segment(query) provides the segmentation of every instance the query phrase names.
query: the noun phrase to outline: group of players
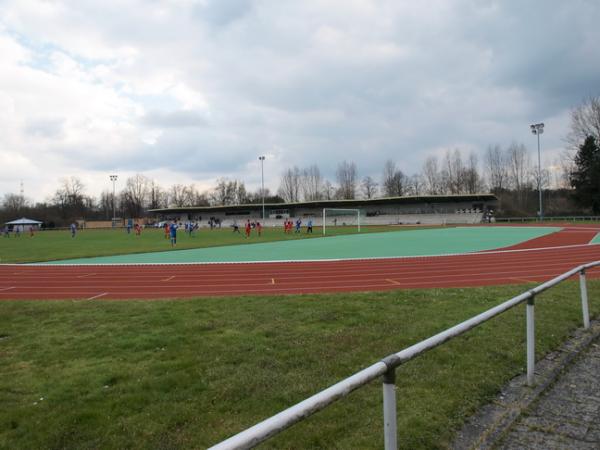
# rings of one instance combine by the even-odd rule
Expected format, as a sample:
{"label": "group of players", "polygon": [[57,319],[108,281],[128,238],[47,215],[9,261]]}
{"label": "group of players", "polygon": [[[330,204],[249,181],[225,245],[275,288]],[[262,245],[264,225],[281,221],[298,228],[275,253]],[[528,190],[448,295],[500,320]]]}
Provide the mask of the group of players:
{"label": "group of players", "polygon": [[[292,230],[295,225],[295,233],[301,233],[302,220],[298,217],[294,223],[292,219],[284,219],[284,233],[291,234]],[[312,219],[309,218],[306,225],[306,233],[312,234],[313,230],[313,224]]]}
{"label": "group of players", "polygon": [[[177,230],[183,226],[175,220],[170,223],[166,222],[164,226],[165,239],[170,239],[171,245],[176,247],[177,237]],[[248,218],[244,226],[244,232],[246,239],[251,236],[252,230],[256,230],[258,236],[262,236],[262,224],[258,221],[251,221]],[[283,225],[284,233],[291,234],[295,225],[295,233],[301,233],[302,220],[298,217],[295,222],[291,219],[286,218]],[[199,224],[197,223],[185,223],[185,232],[192,237],[194,232],[199,229]],[[313,222],[311,218],[309,218],[306,224],[306,233],[312,234],[313,230]],[[235,221],[232,225],[233,231],[241,234],[239,225]]]}

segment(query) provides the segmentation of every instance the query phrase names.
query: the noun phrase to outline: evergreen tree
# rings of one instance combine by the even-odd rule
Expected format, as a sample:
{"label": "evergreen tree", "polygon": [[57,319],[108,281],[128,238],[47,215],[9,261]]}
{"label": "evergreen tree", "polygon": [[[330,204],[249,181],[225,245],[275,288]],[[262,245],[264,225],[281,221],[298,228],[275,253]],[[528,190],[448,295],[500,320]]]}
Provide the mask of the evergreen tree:
{"label": "evergreen tree", "polygon": [[574,197],[577,203],[584,207],[591,207],[594,214],[600,214],[600,149],[594,136],[588,136],[583,144],[580,146],[574,161],[575,167],[571,174],[570,181],[572,186],[575,190]]}

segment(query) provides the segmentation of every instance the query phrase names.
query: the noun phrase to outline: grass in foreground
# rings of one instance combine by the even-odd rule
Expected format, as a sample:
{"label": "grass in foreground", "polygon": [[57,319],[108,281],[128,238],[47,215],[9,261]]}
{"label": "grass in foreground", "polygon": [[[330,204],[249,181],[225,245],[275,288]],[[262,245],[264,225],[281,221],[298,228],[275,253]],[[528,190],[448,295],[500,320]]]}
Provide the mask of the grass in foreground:
{"label": "grass in foreground", "polygon": [[[493,306],[526,289],[528,286],[388,292],[384,293],[200,299],[171,301],[39,302],[0,302],[0,448],[154,449],[205,448],[301,400],[380,359]],[[397,371],[400,445],[403,449],[445,447],[465,418],[493,396],[506,381],[524,370],[524,307],[520,307],[403,366]],[[264,444],[261,448],[382,448],[381,384],[373,383]],[[571,282],[538,297],[536,316],[538,356],[558,346],[573,328],[581,325],[577,282]],[[588,283],[594,314],[599,313],[600,280]]]}
{"label": "grass in foreground", "polygon": [[[253,231],[251,239],[245,239],[242,229],[240,234],[234,233],[228,228],[210,230],[202,228],[192,238],[181,229],[178,233],[177,246],[172,248],[169,240],[165,239],[163,230],[151,228],[144,230],[140,236],[135,236],[133,231],[128,235],[124,229],[110,230],[83,230],[78,232],[74,239],[69,231],[45,231],[36,233],[34,237],[25,234],[20,237],[0,238],[0,263],[23,263],[87,257],[174,250],[267,242],[286,240],[292,240],[322,237],[322,228],[314,227],[314,234],[307,235],[304,228],[301,234],[284,234],[281,227],[275,228],[264,228],[261,238]],[[416,227],[380,226],[361,227],[361,233],[410,230]],[[357,233],[356,227],[343,227],[328,227],[326,235],[331,236]]]}

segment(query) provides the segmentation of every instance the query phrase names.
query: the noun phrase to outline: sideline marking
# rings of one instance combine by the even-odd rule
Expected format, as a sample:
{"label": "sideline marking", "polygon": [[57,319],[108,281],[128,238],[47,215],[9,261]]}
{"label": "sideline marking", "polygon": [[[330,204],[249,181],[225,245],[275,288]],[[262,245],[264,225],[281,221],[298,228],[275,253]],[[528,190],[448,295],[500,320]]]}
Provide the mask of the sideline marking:
{"label": "sideline marking", "polygon": [[91,300],[99,298],[108,294],[109,293],[105,292],[100,294],[99,294],[95,296],[93,296],[89,298],[87,298],[87,300]]}
{"label": "sideline marking", "polygon": [[1,293],[1,291],[5,291],[13,289],[15,289],[14,285],[13,287],[1,288],[0,291]]}
{"label": "sideline marking", "polygon": [[160,281],[166,282],[172,280],[174,277],[175,279],[175,276],[171,276],[167,278]]}
{"label": "sideline marking", "polygon": [[91,274],[86,274],[75,277],[77,278],[84,278],[96,275],[96,273],[89,273]]}
{"label": "sideline marking", "polygon": [[390,279],[386,279],[384,280],[392,284],[396,285],[400,285],[402,284],[396,281],[397,280]]}

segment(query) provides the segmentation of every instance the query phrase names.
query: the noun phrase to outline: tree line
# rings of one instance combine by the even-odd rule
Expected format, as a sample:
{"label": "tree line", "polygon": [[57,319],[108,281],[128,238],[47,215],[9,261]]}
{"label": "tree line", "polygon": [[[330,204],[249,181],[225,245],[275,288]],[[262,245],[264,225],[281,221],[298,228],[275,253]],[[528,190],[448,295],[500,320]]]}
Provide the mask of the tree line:
{"label": "tree line", "polygon": [[[318,166],[314,164],[302,169],[295,166],[285,170],[282,175],[278,194],[288,202],[340,199],[370,199],[380,197],[474,194],[485,192],[515,191],[522,197],[529,191],[537,189],[538,167],[532,163],[529,153],[523,144],[514,143],[503,149],[498,145],[488,146],[481,165],[474,151],[464,157],[460,149],[447,150],[442,157],[430,156],[426,159],[419,173],[407,174],[392,160],[387,160],[383,166],[379,180],[368,174],[360,179],[356,163],[345,161],[338,164],[335,174],[335,184],[323,177]],[[552,174],[548,169],[542,169],[542,188],[557,187],[564,187],[565,178],[563,166],[560,173]]]}
{"label": "tree line", "polygon": [[[544,193],[547,214],[563,214],[600,213],[600,97],[591,97],[572,110],[570,132],[566,138],[567,148],[562,158],[551,166],[540,169],[523,143],[514,142],[504,148],[499,145],[491,145],[485,150],[481,162],[475,152],[465,154],[459,149],[446,150],[442,155],[427,157],[418,173],[408,174],[392,159],[385,161],[379,176],[368,175],[360,176],[356,163],[352,161],[343,161],[338,164],[333,182],[325,177],[316,163],[303,168],[295,166],[285,169],[281,176],[277,193],[271,193],[267,187],[264,192],[265,202],[270,203],[407,196],[473,194],[492,191],[500,200],[499,213],[505,215],[535,215],[538,208],[537,202],[538,182]],[[109,190],[103,191],[98,198],[87,194],[85,184],[77,177],[64,178],[50,199],[34,204],[22,195],[10,193],[4,195],[0,210],[0,218],[4,221],[26,215],[60,227],[75,219],[110,220],[114,214],[118,217],[142,217],[151,209],[174,207],[234,205],[262,203],[263,193],[260,189],[253,192],[247,190],[243,181],[220,178],[212,189],[200,192],[194,184],[175,184],[166,188],[141,173],[126,179],[124,188],[114,194]]]}
{"label": "tree line", "polygon": [[[59,186],[53,195],[45,201],[34,203],[21,194],[8,193],[3,196],[0,218],[3,222],[22,216],[30,216],[52,226],[64,226],[76,219],[97,220],[111,220],[114,213],[117,218],[139,218],[147,215],[148,210],[175,207],[249,204],[262,202],[262,190],[251,192],[246,189],[244,182],[222,178],[217,180],[215,188],[202,192],[193,184],[175,184],[165,189],[155,181],[142,174],[137,174],[126,179],[124,188],[113,194],[112,190],[105,190],[97,198],[87,193],[85,184],[77,177],[70,177],[62,179]],[[265,189],[265,201],[277,203],[284,199],[270,193],[269,189]]]}

